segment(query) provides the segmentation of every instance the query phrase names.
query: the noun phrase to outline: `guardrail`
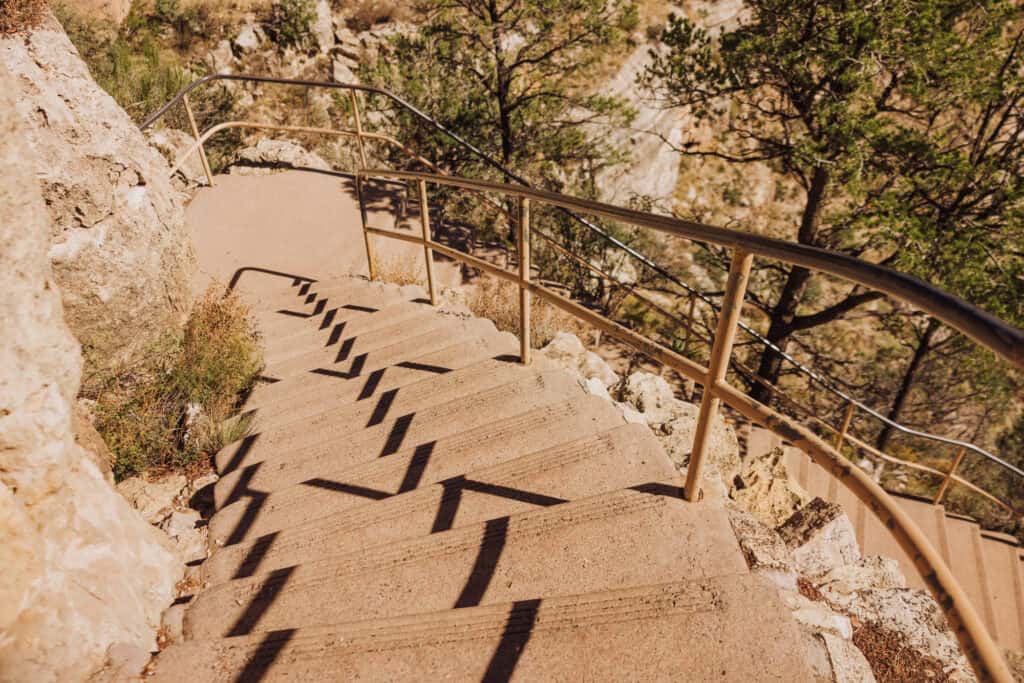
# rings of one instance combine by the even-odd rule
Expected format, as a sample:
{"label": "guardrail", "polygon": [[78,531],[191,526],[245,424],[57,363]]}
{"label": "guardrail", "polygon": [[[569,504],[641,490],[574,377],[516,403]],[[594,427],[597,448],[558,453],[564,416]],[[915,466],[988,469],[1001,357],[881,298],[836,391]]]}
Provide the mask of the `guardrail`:
{"label": "guardrail", "polygon": [[[176,103],[183,100],[196,141],[183,158],[198,151],[210,184],[213,180],[202,144],[220,130],[234,127],[347,136],[356,139],[362,167],[356,170],[356,183],[368,261],[373,264],[372,235],[418,244],[424,249],[431,300],[436,301],[431,253],[435,251],[519,286],[521,361],[530,362],[530,311],[534,295],[631,346],[704,387],[684,493],[690,501],[700,500],[703,467],[711,421],[722,403],[804,451],[861,499],[884,523],[910,557],[948,619],[974,669],[983,679],[1012,680],[999,652],[965,594],[933,546],[907,514],[871,477],[847,460],[841,453],[852,411],[848,410],[833,447],[806,427],[730,385],[726,379],[743,301],[754,256],[810,268],[893,296],[915,306],[960,331],[1019,368],[1024,366],[1024,333],[964,301],[915,278],[838,253],[713,226],[635,211],[524,186],[454,177],[443,174],[368,168],[364,141],[370,138],[396,147],[429,168],[434,166],[394,138],[362,130],[356,91],[382,94],[429,122],[487,160],[488,156],[398,97],[382,89],[354,85],[216,74],[192,83],[142,125],[148,128]],[[653,230],[679,238],[722,246],[733,252],[707,368],[575,302],[530,279],[531,202],[563,209],[590,226],[577,212]],[[350,92],[355,130],[345,130],[236,121],[221,123],[200,134],[186,95],[203,83],[222,79],[344,89]],[[518,201],[518,273],[512,273],[491,263],[432,240],[430,232],[427,183],[482,193],[492,193]],[[422,219],[420,236],[369,227],[362,184],[371,177],[417,183]],[[898,425],[900,430],[962,447],[939,495],[953,482],[966,483],[954,474],[964,451],[970,448],[1022,477],[1024,472],[971,444],[925,434]],[[688,287],[692,295],[704,296]]]}
{"label": "guardrail", "polygon": [[[365,140],[375,140],[400,150],[411,159],[437,172],[443,171],[393,137],[363,130],[356,92],[382,96],[471,152],[508,179],[528,187],[529,183],[496,160],[401,97],[384,89],[363,85],[230,74],[214,74],[200,78],[187,86],[141,124],[142,131],[151,126],[179,102],[183,103],[193,135],[197,140],[175,164],[172,173],[190,156],[198,151],[209,185],[215,182],[202,144],[219,131],[231,128],[244,128],[351,137],[356,139],[362,165],[366,167]],[[985,449],[969,442],[913,429],[889,418],[845,392],[820,373],[800,362],[741,320],[739,328],[757,343],[777,354],[808,380],[836,398],[846,407],[840,427],[832,426],[805,409],[799,411],[836,436],[837,449],[847,443],[878,461],[931,474],[942,481],[932,502],[938,504],[942,501],[952,483],[962,486],[1018,517],[1024,516],[1019,510],[960,476],[958,470],[967,453],[972,453],[1024,480],[1024,471]],[[200,134],[187,95],[204,84],[220,80],[343,90],[349,93],[355,129],[343,129],[279,125],[240,121],[219,123]],[[944,471],[890,456],[848,432],[858,411],[899,433],[957,449],[950,468]],[[590,221],[560,206],[566,214],[600,238],[683,290],[688,298],[691,315],[697,300],[716,311],[719,307],[714,300],[678,278],[648,257],[612,236]],[[1001,337],[999,332],[987,339],[973,338],[1022,368],[1019,332],[1010,327],[1007,336]],[[731,363],[752,383],[760,384],[791,409],[796,405],[777,387],[765,381],[749,368],[741,368],[734,359]],[[556,250],[618,286],[624,286],[613,278],[559,245],[557,241],[540,231],[534,232]],[[648,308],[676,322],[678,318],[634,290],[630,293]],[[688,336],[693,332],[692,323],[683,322]]]}

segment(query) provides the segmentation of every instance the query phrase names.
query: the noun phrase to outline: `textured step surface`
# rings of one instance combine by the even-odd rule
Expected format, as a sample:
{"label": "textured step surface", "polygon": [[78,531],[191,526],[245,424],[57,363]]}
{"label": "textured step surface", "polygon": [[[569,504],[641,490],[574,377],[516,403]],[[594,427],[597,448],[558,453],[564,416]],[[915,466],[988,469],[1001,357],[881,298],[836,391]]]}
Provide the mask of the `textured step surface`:
{"label": "textured step surface", "polygon": [[746,572],[746,564],[734,538],[724,508],[712,503],[694,504],[683,501],[677,482],[641,486],[544,509],[504,517],[416,539],[289,567],[211,587],[196,597],[185,616],[186,637],[196,638],[220,637],[345,621],[354,617],[374,618],[559,595],[615,589],[647,583],[662,583],[683,575],[694,579]]}
{"label": "textured step surface", "polygon": [[[376,468],[358,481],[364,493],[398,491],[371,504],[360,504],[255,539],[251,542],[223,547],[202,565],[203,581],[216,583],[315,560],[319,555],[349,552],[437,532],[534,509],[671,477],[675,470],[645,426],[633,424],[623,426],[486,467],[504,454],[496,452],[489,459],[474,451],[421,466],[406,459],[388,459],[375,462]],[[411,473],[417,480],[436,481],[448,472],[467,472],[436,483],[403,492]]]}
{"label": "textured step surface", "polygon": [[[573,401],[561,402],[534,409],[520,415],[440,440],[410,446],[388,457],[412,464],[427,458],[430,463],[442,462],[452,454],[473,453],[477,463],[495,455],[503,461],[588,434],[596,433],[625,422],[604,399],[584,395]],[[383,496],[362,486],[359,479],[364,473],[323,460],[323,466],[314,477],[293,486],[269,493],[252,488],[244,477],[239,477],[226,499],[234,501],[219,510],[209,521],[210,542],[229,544],[275,531],[308,519],[317,512],[332,507],[336,509]],[[376,453],[362,461],[373,464],[367,468],[372,473],[379,472],[380,467],[374,463]],[[418,463],[414,471],[418,483],[433,483],[418,474]]]}
{"label": "textured step surface", "polygon": [[250,636],[190,642],[170,647],[158,657],[154,681],[301,680],[511,680],[573,680],[814,681],[802,658],[799,629],[779,603],[774,588],[755,575],[738,575],[570,597],[537,596],[514,603],[452,610],[428,615],[285,630]]}

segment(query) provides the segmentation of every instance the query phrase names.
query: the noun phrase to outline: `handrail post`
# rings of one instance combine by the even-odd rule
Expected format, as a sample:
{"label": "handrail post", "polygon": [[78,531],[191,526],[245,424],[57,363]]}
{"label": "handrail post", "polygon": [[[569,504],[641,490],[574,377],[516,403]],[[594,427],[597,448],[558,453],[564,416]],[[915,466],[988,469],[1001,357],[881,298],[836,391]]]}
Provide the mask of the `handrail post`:
{"label": "handrail post", "polygon": [[433,251],[430,247],[431,235],[426,180],[420,179],[418,183],[420,210],[422,233],[424,244],[424,249],[426,272],[428,284],[429,297],[432,306],[437,306],[438,302],[436,294],[433,261]]}
{"label": "handrail post", "polygon": [[751,254],[738,247],[733,252],[728,278],[720,312],[707,375],[705,380],[693,445],[688,466],[684,495],[687,501],[695,502],[701,498],[702,471],[713,421],[719,410],[720,402],[716,387],[726,377],[753,258]]}
{"label": "handrail post", "polygon": [[855,404],[852,402],[848,402],[842,423],[835,442],[835,448],[837,451],[842,452],[842,448],[855,410]]}
{"label": "handrail post", "polygon": [[951,483],[953,478],[963,459],[966,453],[966,449],[962,447],[958,450],[951,467],[943,481],[932,503],[936,505],[941,503]]}
{"label": "handrail post", "polygon": [[350,99],[353,117],[356,133],[357,145],[360,157],[361,168],[365,170],[368,165],[363,136],[363,132],[356,94],[354,90],[349,90]]}
{"label": "handrail post", "polygon": [[187,94],[183,96],[183,103],[192,132],[199,145],[199,149],[201,162],[210,187],[214,187],[214,182],[212,173],[198,127],[196,123],[189,99]]}
{"label": "handrail post", "polygon": [[370,280],[376,280],[376,259],[371,234],[367,231],[368,223],[368,218],[363,189],[364,177],[360,172],[356,172],[356,192],[359,205],[364,242],[367,258],[368,272]]}
{"label": "handrail post", "polygon": [[531,341],[530,334],[531,312],[531,293],[529,289],[530,276],[530,201],[527,197],[521,197],[519,201],[519,215],[518,246],[519,269],[520,307],[520,362],[527,366],[531,360]]}

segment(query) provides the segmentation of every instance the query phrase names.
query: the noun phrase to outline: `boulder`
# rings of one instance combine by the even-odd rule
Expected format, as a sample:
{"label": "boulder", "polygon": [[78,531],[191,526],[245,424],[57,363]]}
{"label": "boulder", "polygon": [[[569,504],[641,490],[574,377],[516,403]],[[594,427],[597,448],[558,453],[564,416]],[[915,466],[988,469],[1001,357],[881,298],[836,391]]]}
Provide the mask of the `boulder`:
{"label": "boulder", "polygon": [[786,470],[784,451],[780,448],[776,448],[761,456],[754,458],[748,458],[734,481],[729,496],[741,507],[769,526],[776,527],[788,519],[806,502],[808,495],[792,483]]}
{"label": "boulder", "polygon": [[205,62],[211,73],[229,74],[233,72],[233,67],[236,61],[231,42],[226,39],[220,41],[212,51],[206,57]]}
{"label": "boulder", "polygon": [[[4,577],[0,584],[0,681],[83,680],[105,663],[109,647],[123,643],[147,654],[153,650],[161,612],[171,602],[182,568],[163,534],[147,524],[110,485],[87,452],[75,442],[72,414],[83,365],[79,348],[65,320],[60,290],[47,254],[57,230],[40,193],[39,173],[46,179],[61,171],[33,169],[28,141],[37,139],[47,116],[70,114],[46,97],[58,97],[47,82],[40,82],[41,109],[31,112],[36,128],[25,126],[24,91],[30,81],[12,79],[4,66],[17,50],[5,39],[0,44],[0,164],[5,170],[0,177],[0,310],[0,327],[5,333],[0,349],[0,509],[0,532]],[[42,50],[38,64],[24,69],[44,69],[54,58]],[[72,102],[82,93],[73,88],[61,93]],[[18,39],[35,51],[36,36]],[[83,133],[81,147],[100,144]],[[60,127],[70,123],[52,119],[49,125]],[[110,123],[112,137],[119,129],[116,121]]]}
{"label": "boulder", "polygon": [[311,27],[311,31],[318,48],[321,53],[325,53],[334,45],[334,31],[330,3],[326,0],[318,0],[316,4],[316,17]]}
{"label": "boulder", "polygon": [[206,529],[200,526],[201,514],[193,509],[184,511],[174,510],[162,521],[158,525],[173,541],[184,563],[189,563],[207,558]]}
{"label": "boulder", "polygon": [[330,171],[330,165],[317,155],[308,151],[296,143],[288,140],[268,139],[261,139],[255,146],[246,148],[239,152],[235,161],[230,168],[231,175],[263,175],[271,173],[280,168],[307,168]]}
{"label": "boulder", "polygon": [[[740,471],[742,464],[739,455],[739,444],[734,429],[726,423],[720,413],[713,417],[705,455],[704,473],[707,480],[705,488],[712,488],[719,497],[727,497],[730,486]],[[698,406],[674,398],[669,407],[670,417],[660,425],[660,429],[656,432],[666,452],[676,465],[683,471],[688,467],[692,451],[699,411]]]}
{"label": "boulder", "polygon": [[616,385],[619,381],[619,377],[604,360],[594,353],[586,350],[579,338],[568,332],[558,332],[554,337],[539,353],[543,357],[555,365],[575,372],[586,380],[596,379],[606,388]]}
{"label": "boulder", "polygon": [[639,411],[645,414],[649,424],[658,425],[671,419],[676,405],[676,399],[672,388],[662,377],[646,372],[637,372],[628,376],[623,384],[620,399],[631,404]]}
{"label": "boulder", "polygon": [[265,35],[261,27],[249,19],[240,29],[233,42],[234,47],[239,53],[244,54],[256,50],[265,39]]}
{"label": "boulder", "polygon": [[0,39],[0,64],[14,77],[10,86],[23,137],[31,151],[18,161],[30,164],[48,210],[48,254],[56,284],[61,289],[65,319],[84,350],[88,370],[138,356],[157,340],[181,325],[189,305],[189,281],[193,266],[190,236],[184,226],[182,204],[170,181],[168,164],[147,142],[130,117],[92,79],[88,69],[55,19],[50,16],[42,26],[27,35]]}
{"label": "boulder", "polygon": [[731,526],[746,560],[748,567],[753,571],[777,577],[776,584],[791,591],[797,591],[796,575],[794,570],[792,552],[775,530],[767,526],[751,514],[733,504],[726,504]]}
{"label": "boulder", "polygon": [[141,477],[133,477],[122,481],[117,485],[117,489],[121,494],[142,516],[149,524],[156,524],[166,517],[169,513],[180,500],[188,484],[186,476],[178,474],[173,474],[151,480]]}
{"label": "boulder", "polygon": [[856,562],[861,558],[854,529],[841,507],[820,498],[814,498],[811,502],[799,509],[778,528],[779,535],[793,551],[794,564],[801,575],[808,577],[818,577],[837,569]]}
{"label": "boulder", "polygon": [[855,595],[857,591],[884,588],[906,588],[906,581],[897,561],[893,559],[879,556],[869,556],[833,569],[826,574],[817,578],[814,583],[818,589],[829,595]]}
{"label": "boulder", "polygon": [[335,56],[332,65],[332,80],[337,83],[350,84],[358,84],[359,80],[351,68],[351,62],[343,56]]}

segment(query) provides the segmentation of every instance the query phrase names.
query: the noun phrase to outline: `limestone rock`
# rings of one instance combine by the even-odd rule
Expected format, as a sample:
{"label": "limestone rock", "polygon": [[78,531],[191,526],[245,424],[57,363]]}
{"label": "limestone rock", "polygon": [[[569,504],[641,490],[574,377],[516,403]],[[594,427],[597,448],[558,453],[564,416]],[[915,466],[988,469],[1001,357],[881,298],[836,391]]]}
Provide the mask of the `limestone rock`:
{"label": "limestone rock", "polygon": [[260,27],[251,20],[249,20],[240,29],[233,42],[234,47],[243,54],[256,50],[265,39],[265,35],[261,27]]}
{"label": "limestone rock", "polygon": [[159,151],[172,167],[179,159],[184,159],[175,173],[175,177],[181,179],[188,185],[199,185],[207,182],[201,159],[198,152],[192,154],[188,158],[184,158],[195,142],[195,138],[183,131],[166,128],[158,128],[147,132],[147,138],[151,145]]}
{"label": "limestone rock", "polygon": [[643,372],[638,372],[630,375],[626,379],[621,392],[621,399],[633,405],[636,409],[644,414],[650,424],[660,424],[671,419],[676,401],[673,390],[664,379],[654,374]]}
{"label": "limestone rock", "polygon": [[321,53],[325,53],[334,45],[334,33],[330,3],[326,0],[318,0],[316,7],[316,18],[311,27],[312,34]]}
{"label": "limestone rock", "polygon": [[[25,139],[32,141],[40,130],[25,127],[24,90],[31,81],[11,79],[4,65],[12,61],[31,73],[45,69],[51,58],[35,36],[0,41],[0,164],[6,170],[0,177],[0,251],[0,327],[5,333],[0,349],[0,515],[0,543],[4,560],[4,579],[0,583],[0,680],[26,681],[84,680],[105,662],[109,646],[125,642],[147,653],[153,648],[161,610],[170,602],[182,569],[161,533],[144,522],[108,483],[85,451],[74,442],[71,417],[81,373],[81,353],[64,319],[60,292],[48,259],[53,221],[41,196],[37,175],[74,172],[35,169],[25,161],[33,158]],[[38,126],[52,113],[49,126],[65,126],[59,117],[70,113],[47,98],[59,99],[46,80],[38,85],[41,108],[30,112]],[[14,58],[25,51],[35,52],[40,64],[24,65]],[[72,103],[82,92],[71,86],[63,95]],[[101,143],[82,133],[82,148]],[[79,70],[71,63],[68,72],[51,78],[72,77]],[[110,136],[116,135],[118,124],[112,120]]]}
{"label": "limestone rock", "polygon": [[758,458],[748,458],[733,485],[730,496],[739,506],[751,513],[762,522],[775,528],[786,520],[803,505],[807,498],[807,494],[792,484],[786,470],[784,454],[782,448],[776,448]]}
{"label": "limestone rock", "polygon": [[81,399],[72,404],[72,429],[76,444],[83,448],[109,485],[114,485],[113,473],[111,469],[115,458],[94,426],[89,412]]}
{"label": "limestone rock", "polygon": [[96,83],[56,20],[49,16],[43,26],[25,36],[0,39],[0,63],[13,77],[11,90],[29,152],[18,160],[21,165],[29,161],[49,210],[48,247],[56,284],[61,288],[65,319],[85,351],[87,365],[134,357],[182,322],[188,307],[189,280],[193,266],[190,238],[184,225],[181,203],[168,177],[169,167],[123,110]]}
{"label": "limestone rock", "polygon": [[828,653],[835,683],[875,683],[875,678],[869,663],[861,651],[849,640],[826,633],[821,633],[821,637]]}
{"label": "limestone rock", "polygon": [[779,535],[752,515],[734,504],[729,504],[727,508],[731,526],[750,569],[755,572],[776,575],[783,580],[775,582],[781,587],[793,591],[797,591],[796,576],[793,566],[792,552]]}
{"label": "limestone rock", "polygon": [[837,567],[826,574],[817,578],[815,583],[818,588],[832,595],[854,595],[857,591],[882,588],[906,588],[906,581],[897,561],[893,559],[879,556],[869,556],[852,563]]}
{"label": "limestone rock", "polygon": [[187,479],[181,474],[172,474],[155,480],[148,480],[142,477],[134,477],[124,480],[117,485],[117,489],[121,494],[141,515],[149,524],[156,524],[166,516],[180,499],[187,486]]}
{"label": "limestone rock", "polygon": [[560,332],[538,353],[556,365],[576,372],[587,380],[596,379],[606,388],[616,385],[619,381],[619,377],[604,360],[594,353],[586,350],[579,338],[570,333]]}
{"label": "limestone rock", "polygon": [[232,48],[231,42],[225,39],[220,41],[217,45],[207,56],[205,61],[211,72],[214,73],[229,74],[233,72],[233,67],[236,60]]}
{"label": "limestone rock", "polygon": [[861,556],[852,524],[839,505],[816,498],[796,512],[777,529],[781,537],[793,551],[794,564],[802,575],[809,577],[821,576],[833,570],[858,561]]}
{"label": "limestone rock", "polygon": [[262,139],[255,146],[246,148],[238,153],[237,160],[230,168],[231,175],[264,175],[272,172],[277,168],[310,168],[320,170],[331,170],[330,165],[317,155],[306,150],[299,145],[288,140]]}
{"label": "limestone rock", "polygon": [[164,611],[162,618],[162,633],[165,640],[165,645],[169,645],[177,642],[181,642],[184,638],[183,622],[187,605],[183,603],[173,605]]}
{"label": "limestone rock", "polygon": [[359,81],[352,69],[348,60],[343,57],[336,56],[332,63],[332,78],[335,83],[357,84]]}
{"label": "limestone rock", "polygon": [[[719,413],[714,416],[706,450],[704,471],[707,478],[706,488],[713,487],[718,497],[726,497],[731,484],[740,471],[742,463],[739,457],[739,444],[734,430],[727,424]],[[692,451],[699,411],[698,406],[674,398],[669,408],[670,418],[662,423],[658,435],[663,447],[668,455],[681,470],[688,467]]]}
{"label": "limestone rock", "polygon": [[174,542],[183,562],[187,563],[207,558],[207,551],[205,528],[198,527],[202,516],[195,510],[182,511],[174,510],[158,525]]}
{"label": "limestone rock", "polygon": [[780,591],[780,597],[798,623],[806,629],[817,634],[829,634],[847,640],[853,636],[853,627],[848,617],[832,611],[827,604],[811,600],[798,592]]}
{"label": "limestone rock", "polygon": [[150,654],[144,649],[129,643],[117,643],[108,649],[106,661],[102,670],[90,678],[90,682],[117,683],[126,683],[142,681],[143,672],[150,660]]}

